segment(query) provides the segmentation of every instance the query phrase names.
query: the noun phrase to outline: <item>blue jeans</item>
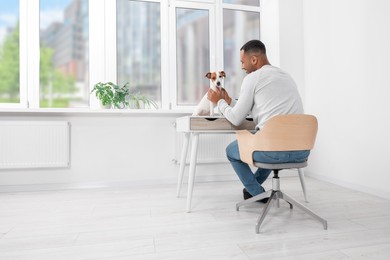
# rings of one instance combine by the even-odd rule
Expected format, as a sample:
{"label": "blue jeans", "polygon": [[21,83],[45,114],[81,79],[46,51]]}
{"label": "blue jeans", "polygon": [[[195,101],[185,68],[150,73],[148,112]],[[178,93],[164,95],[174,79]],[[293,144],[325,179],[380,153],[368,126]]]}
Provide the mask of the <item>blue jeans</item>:
{"label": "blue jeans", "polygon": [[[268,169],[264,169],[258,168],[254,174],[248,164],[240,160],[239,150],[237,140],[231,143],[227,146],[226,151],[227,156],[235,171],[247,191],[253,196],[255,196],[265,191],[261,185],[268,177],[273,170]],[[308,149],[303,151],[288,151],[282,152],[258,151],[254,152],[253,157],[254,162],[270,163],[286,163],[301,162],[306,161],[309,155],[310,151]]]}

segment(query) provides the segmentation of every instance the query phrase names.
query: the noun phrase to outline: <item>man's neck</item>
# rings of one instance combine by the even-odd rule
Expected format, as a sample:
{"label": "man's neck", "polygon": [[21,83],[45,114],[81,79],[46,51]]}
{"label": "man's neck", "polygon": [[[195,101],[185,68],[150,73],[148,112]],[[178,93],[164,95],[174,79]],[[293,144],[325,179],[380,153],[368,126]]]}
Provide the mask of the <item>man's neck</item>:
{"label": "man's neck", "polygon": [[259,69],[266,65],[270,65],[269,61],[268,60],[266,55],[264,55],[259,59],[259,63],[257,69]]}
{"label": "man's neck", "polygon": [[261,68],[266,65],[272,65],[268,62],[267,58],[266,60],[262,60],[258,65],[256,70],[257,70]]}

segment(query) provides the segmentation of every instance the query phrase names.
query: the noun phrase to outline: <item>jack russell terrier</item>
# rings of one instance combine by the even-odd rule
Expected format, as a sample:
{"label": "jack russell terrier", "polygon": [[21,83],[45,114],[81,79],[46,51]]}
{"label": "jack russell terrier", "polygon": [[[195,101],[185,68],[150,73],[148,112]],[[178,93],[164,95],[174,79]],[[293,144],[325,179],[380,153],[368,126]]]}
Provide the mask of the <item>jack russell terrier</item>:
{"label": "jack russell terrier", "polygon": [[[214,109],[214,104],[210,101],[209,101],[207,97],[207,92],[203,97],[193,113],[193,116],[198,116],[213,115]],[[221,90],[222,89],[223,81],[226,76],[225,72],[223,71],[215,72],[209,72],[204,76],[211,80],[211,83],[210,88],[214,90],[215,92],[217,87]]]}

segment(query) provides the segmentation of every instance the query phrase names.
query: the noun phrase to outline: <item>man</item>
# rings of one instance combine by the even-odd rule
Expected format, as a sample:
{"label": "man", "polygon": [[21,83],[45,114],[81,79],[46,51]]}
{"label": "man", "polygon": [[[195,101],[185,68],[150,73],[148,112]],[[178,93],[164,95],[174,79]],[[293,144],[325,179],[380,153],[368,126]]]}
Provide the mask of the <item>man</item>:
{"label": "man", "polygon": [[[260,40],[251,40],[242,46],[240,50],[240,60],[242,65],[242,69],[248,74],[243,80],[241,87],[239,98],[236,102],[232,100],[225,89],[214,91],[211,88],[208,92],[208,99],[217,105],[220,112],[234,125],[239,125],[250,113],[256,125],[256,130],[261,130],[267,120],[276,115],[289,114],[303,114],[303,109],[302,102],[298,92],[296,84],[290,76],[279,68],[272,66],[269,62],[266,53],[265,45]],[[267,178],[272,171],[268,169],[258,169],[253,173],[248,165],[240,160],[237,140],[229,144],[226,150],[227,156],[237,174],[244,186],[243,194],[245,199],[255,196],[265,191],[261,185]],[[253,156],[254,161],[266,163],[274,163],[301,162],[306,160],[310,151],[296,151],[278,152],[256,151]],[[260,201],[265,203],[269,200],[267,198]]]}

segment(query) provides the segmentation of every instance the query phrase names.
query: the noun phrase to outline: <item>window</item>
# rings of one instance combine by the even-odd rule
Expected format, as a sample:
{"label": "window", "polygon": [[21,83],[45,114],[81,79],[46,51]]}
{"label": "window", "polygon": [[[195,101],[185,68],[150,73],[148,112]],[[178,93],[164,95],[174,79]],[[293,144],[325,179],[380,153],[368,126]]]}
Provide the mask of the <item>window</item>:
{"label": "window", "polygon": [[209,24],[209,14],[208,10],[181,8],[176,8],[176,59],[177,105],[195,105],[203,96],[206,93],[209,86],[209,81],[203,76],[209,71],[210,65],[210,53]]}
{"label": "window", "polygon": [[248,40],[260,37],[260,11],[259,0],[103,0],[99,1],[77,0],[12,0],[0,2],[0,107],[45,108],[99,108],[99,102],[90,91],[97,82],[113,82],[119,85],[129,84],[131,91],[142,94],[155,101],[161,109],[190,109],[195,106],[206,92],[210,83],[205,74],[210,71],[225,70],[226,74],[225,85],[231,97],[238,97],[241,80],[245,75],[241,68],[239,57],[239,49]]}
{"label": "window", "polygon": [[149,97],[161,106],[161,42],[160,9],[160,3],[123,0],[117,0],[117,21],[117,84],[122,85],[129,83],[131,92],[139,92]]}
{"label": "window", "polygon": [[89,107],[89,95],[90,97],[88,70],[88,0],[63,0],[59,1],[45,0],[40,0],[40,88],[40,107],[58,107],[62,108],[83,107]]}
{"label": "window", "polygon": [[240,85],[246,73],[241,69],[241,65],[239,57],[239,51],[243,44],[250,40],[260,38],[260,18],[258,12],[253,12],[237,10],[224,9],[223,12],[224,55],[224,68],[227,75],[225,81],[225,85],[229,94],[233,97],[238,97],[240,89]]}
{"label": "window", "polygon": [[20,26],[19,19],[19,1],[1,1],[0,4],[0,103],[4,103],[19,104],[21,100],[20,91],[20,49],[19,30]]}
{"label": "window", "polygon": [[240,5],[246,5],[259,6],[259,1],[261,0],[223,0],[224,3]]}

